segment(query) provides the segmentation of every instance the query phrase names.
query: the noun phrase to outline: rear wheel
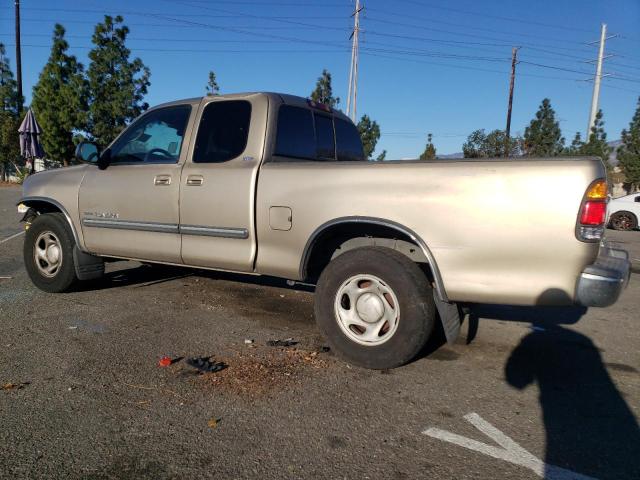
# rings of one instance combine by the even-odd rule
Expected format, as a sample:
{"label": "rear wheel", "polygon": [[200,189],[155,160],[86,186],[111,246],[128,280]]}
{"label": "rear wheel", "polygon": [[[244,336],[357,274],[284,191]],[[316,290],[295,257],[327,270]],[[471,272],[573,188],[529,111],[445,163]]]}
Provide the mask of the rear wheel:
{"label": "rear wheel", "polygon": [[26,233],[23,251],[25,266],[28,274],[33,283],[40,289],[52,293],[66,291],[77,281],[73,253],[75,243],[73,235],[62,213],[48,213],[35,217]]}
{"label": "rear wheel", "polygon": [[620,230],[624,231],[636,229],[638,225],[638,220],[636,216],[632,213],[627,211],[620,211],[615,213],[611,216],[610,223],[611,227],[616,230]]}
{"label": "rear wheel", "polygon": [[433,329],[436,315],[431,286],[424,274],[414,262],[399,252],[383,247],[365,247],[346,252],[337,257],[324,269],[317,284],[314,309],[318,326],[336,353],[351,363],[367,368],[382,369],[398,367],[412,360],[425,345]]}

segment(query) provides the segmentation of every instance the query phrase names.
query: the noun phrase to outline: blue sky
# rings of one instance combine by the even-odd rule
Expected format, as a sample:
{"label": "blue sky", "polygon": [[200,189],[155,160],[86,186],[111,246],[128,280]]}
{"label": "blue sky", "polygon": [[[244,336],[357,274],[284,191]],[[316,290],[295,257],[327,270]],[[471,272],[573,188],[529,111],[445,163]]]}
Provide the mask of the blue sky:
{"label": "blue sky", "polygon": [[[577,131],[586,131],[591,97],[594,66],[584,61],[597,58],[597,47],[586,44],[599,38],[600,23],[607,23],[610,34],[618,35],[606,43],[606,53],[616,55],[605,61],[605,72],[613,74],[604,80],[600,99],[609,139],[616,139],[631,119],[640,91],[640,1],[636,0],[491,0],[394,0],[365,0],[361,24],[362,32],[357,114],[367,113],[381,125],[382,136],[377,148],[388,150],[387,158],[416,157],[423,150],[427,132],[432,132],[438,154],[458,152],[467,135],[476,128],[501,129],[505,127],[511,46],[520,46],[513,110],[512,133],[523,132],[544,96],[550,98],[568,143]],[[131,30],[128,45],[151,69],[151,86],[146,100],[152,105],[179,98],[203,95],[209,69],[215,71],[223,93],[266,90],[308,96],[323,68],[332,72],[334,93],[344,99],[339,106],[345,109],[349,71],[351,15],[355,1],[346,0],[150,0],[124,1],[22,0],[23,84],[27,100],[49,53],[50,37],[55,21],[65,25],[72,52],[86,65],[93,25],[106,13],[123,15]],[[0,40],[7,45],[12,68],[15,64],[13,2],[5,1],[0,12]]]}

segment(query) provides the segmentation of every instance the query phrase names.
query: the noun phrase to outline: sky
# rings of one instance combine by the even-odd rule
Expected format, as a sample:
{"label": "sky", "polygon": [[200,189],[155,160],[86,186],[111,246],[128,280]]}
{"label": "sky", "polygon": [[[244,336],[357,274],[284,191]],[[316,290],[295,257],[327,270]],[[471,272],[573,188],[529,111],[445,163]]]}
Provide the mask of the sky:
{"label": "sky", "polygon": [[[364,0],[360,23],[361,31],[357,115],[366,114],[379,123],[382,134],[375,154],[387,149],[387,159],[416,157],[424,150],[427,133],[431,133],[439,155],[460,152],[467,135],[477,129],[505,129],[512,46],[518,48],[511,134],[523,133],[544,97],[550,98],[568,144],[578,130],[585,136],[591,102],[597,47],[602,22],[613,37],[606,41],[604,71],[600,100],[609,140],[615,140],[629,124],[640,95],[640,0],[387,0]],[[28,104],[38,76],[49,55],[51,33],[56,22],[65,26],[71,53],[87,66],[93,28],[104,14],[122,15],[130,29],[127,45],[151,69],[151,84],[146,100],[151,105],[204,94],[209,70],[215,71],[222,93],[269,90],[308,97],[324,67],[332,73],[334,94],[342,99],[338,107],[345,110],[346,106],[355,0],[113,0],[107,1],[91,0],[21,0],[23,90]],[[0,10],[0,42],[6,44],[11,67],[15,69],[14,1],[5,0]]]}

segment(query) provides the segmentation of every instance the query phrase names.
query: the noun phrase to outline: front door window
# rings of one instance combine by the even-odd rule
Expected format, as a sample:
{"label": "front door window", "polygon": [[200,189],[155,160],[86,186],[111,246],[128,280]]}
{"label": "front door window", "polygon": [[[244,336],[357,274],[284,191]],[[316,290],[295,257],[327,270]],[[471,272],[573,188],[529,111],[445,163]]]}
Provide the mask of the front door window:
{"label": "front door window", "polygon": [[153,110],[146,114],[131,125],[110,149],[110,163],[177,163],[183,142],[184,135],[191,109],[187,104]]}

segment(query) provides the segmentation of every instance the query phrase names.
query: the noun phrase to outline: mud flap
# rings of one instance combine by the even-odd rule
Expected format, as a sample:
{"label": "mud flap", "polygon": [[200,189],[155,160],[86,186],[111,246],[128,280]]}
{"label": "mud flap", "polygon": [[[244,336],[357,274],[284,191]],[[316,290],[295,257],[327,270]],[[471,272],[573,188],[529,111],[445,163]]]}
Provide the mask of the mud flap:
{"label": "mud flap", "polygon": [[79,280],[90,280],[102,277],[104,273],[104,262],[102,258],[82,252],[77,246],[74,246],[73,252],[76,274]]}
{"label": "mud flap", "polygon": [[447,343],[451,344],[454,343],[458,336],[460,331],[462,316],[459,307],[454,303],[447,303],[438,298],[438,297],[434,289],[434,301],[441,320]]}

